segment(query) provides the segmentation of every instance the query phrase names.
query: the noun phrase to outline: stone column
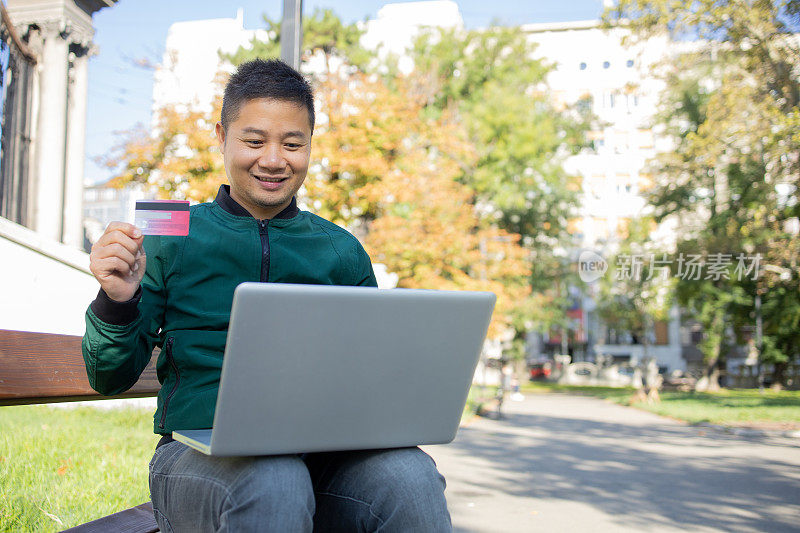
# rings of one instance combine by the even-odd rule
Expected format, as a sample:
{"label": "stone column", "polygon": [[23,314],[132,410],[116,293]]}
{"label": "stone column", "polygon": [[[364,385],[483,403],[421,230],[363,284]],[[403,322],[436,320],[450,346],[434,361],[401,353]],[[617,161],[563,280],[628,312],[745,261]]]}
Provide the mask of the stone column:
{"label": "stone column", "polygon": [[63,218],[62,222],[63,232],[62,243],[81,249],[83,245],[83,185],[85,153],[86,121],[89,47],[74,43],[69,54],[71,66],[69,81],[66,139],[66,163]]}
{"label": "stone column", "polygon": [[33,47],[38,58],[32,90],[32,146],[28,219],[30,227],[46,238],[82,248],[82,194],[85,136],[85,120],[87,85],[87,49],[91,47],[94,30],[92,26],[92,15],[99,10],[116,4],[117,0],[4,0],[9,15],[20,35],[29,35],[28,47]]}
{"label": "stone column", "polygon": [[43,44],[42,48],[41,61],[37,66],[39,77],[39,110],[35,157],[37,174],[35,198],[35,210],[33,215],[34,229],[43,236],[58,241],[62,239],[62,214],[64,198],[65,149],[69,46],[66,38],[66,23],[53,21],[44,25],[42,33]]}

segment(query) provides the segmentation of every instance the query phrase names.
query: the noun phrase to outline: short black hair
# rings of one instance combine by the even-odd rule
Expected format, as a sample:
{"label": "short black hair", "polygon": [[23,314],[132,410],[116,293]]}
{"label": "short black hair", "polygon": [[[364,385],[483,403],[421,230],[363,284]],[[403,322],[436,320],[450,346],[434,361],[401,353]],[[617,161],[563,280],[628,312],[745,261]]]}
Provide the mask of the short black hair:
{"label": "short black hair", "polygon": [[236,120],[241,106],[249,100],[263,98],[293,102],[307,109],[312,135],[315,122],[313,92],[310,84],[298,71],[280,60],[272,59],[254,59],[241,64],[230,78],[225,88],[221,113],[221,121],[223,128],[227,131],[229,124]]}

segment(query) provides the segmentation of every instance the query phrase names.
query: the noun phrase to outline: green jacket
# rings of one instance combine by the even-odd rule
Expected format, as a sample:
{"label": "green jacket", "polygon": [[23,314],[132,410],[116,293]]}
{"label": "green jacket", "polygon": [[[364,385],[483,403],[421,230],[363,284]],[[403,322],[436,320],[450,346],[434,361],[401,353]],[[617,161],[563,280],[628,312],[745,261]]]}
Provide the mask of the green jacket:
{"label": "green jacket", "polygon": [[174,430],[211,428],[212,424],[234,289],[244,281],[288,283],[377,286],[369,257],[355,237],[340,227],[306,211],[298,211],[295,202],[273,219],[259,222],[229,196],[227,186],[223,186],[214,202],[191,206],[189,236],[147,236],[143,240],[148,263],[140,289],[130,302],[113,302],[102,290],[86,312],[86,331],[82,345],[89,382],[94,389],[105,395],[119,394],[134,385],[150,359],[154,346],[163,346],[157,362],[157,374],[161,385],[154,420],[155,433],[168,434]]}

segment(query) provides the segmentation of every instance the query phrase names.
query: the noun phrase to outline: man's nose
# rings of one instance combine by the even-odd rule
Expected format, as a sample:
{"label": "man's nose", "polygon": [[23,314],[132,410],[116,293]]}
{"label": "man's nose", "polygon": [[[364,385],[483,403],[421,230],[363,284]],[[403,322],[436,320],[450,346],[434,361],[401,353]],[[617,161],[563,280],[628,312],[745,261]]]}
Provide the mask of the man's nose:
{"label": "man's nose", "polygon": [[285,160],[283,157],[280,146],[269,143],[265,145],[261,153],[257,163],[261,168],[270,169],[281,169],[285,167]]}

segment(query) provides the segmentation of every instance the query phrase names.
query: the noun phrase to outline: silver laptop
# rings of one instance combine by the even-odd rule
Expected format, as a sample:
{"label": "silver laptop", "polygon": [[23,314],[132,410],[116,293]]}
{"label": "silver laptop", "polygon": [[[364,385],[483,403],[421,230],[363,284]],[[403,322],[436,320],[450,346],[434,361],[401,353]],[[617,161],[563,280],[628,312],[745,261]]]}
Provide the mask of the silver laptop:
{"label": "silver laptop", "polygon": [[400,447],[451,442],[455,436],[494,306],[495,294],[486,292],[448,291],[256,283],[243,283],[235,290],[213,429],[174,431],[172,437],[204,453],[217,456],[239,456]]}

